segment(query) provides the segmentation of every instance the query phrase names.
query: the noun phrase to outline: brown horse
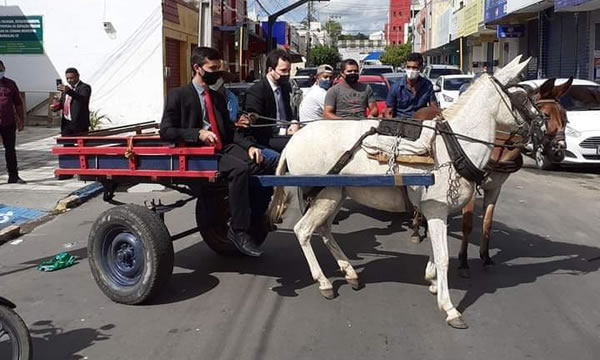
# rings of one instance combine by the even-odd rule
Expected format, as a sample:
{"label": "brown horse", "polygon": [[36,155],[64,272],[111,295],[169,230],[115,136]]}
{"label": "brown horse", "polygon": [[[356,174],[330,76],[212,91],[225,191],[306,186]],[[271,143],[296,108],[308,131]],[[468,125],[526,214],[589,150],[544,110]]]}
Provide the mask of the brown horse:
{"label": "brown horse", "polygon": [[[534,148],[540,146],[556,161],[561,161],[566,147],[564,133],[567,122],[566,112],[557,100],[569,90],[572,83],[572,77],[567,82],[555,87],[555,79],[549,79],[530,96],[534,98],[536,105],[545,118],[542,134],[537,136],[534,140]],[[511,173],[516,172],[522,166],[522,156],[520,148],[509,149],[502,147],[496,147],[493,152],[488,175],[481,186],[484,194],[484,211],[483,228],[480,249],[480,257],[486,267],[494,264],[489,255],[489,244],[494,211],[503,183],[507,180]],[[467,259],[467,249],[473,225],[473,216],[475,201],[475,196],[463,209],[463,222],[462,229],[463,235],[459,257],[459,272],[462,277],[470,277],[469,267]],[[522,139],[517,136],[505,133],[500,130],[497,134],[496,145],[520,143],[527,139]],[[424,108],[415,113],[414,118],[419,119],[432,119],[439,115],[439,110],[435,108]],[[416,212],[413,222],[413,233],[411,237],[412,242],[417,243],[421,241],[419,233],[419,226],[421,222],[421,215]],[[428,232],[425,228],[425,237]]]}

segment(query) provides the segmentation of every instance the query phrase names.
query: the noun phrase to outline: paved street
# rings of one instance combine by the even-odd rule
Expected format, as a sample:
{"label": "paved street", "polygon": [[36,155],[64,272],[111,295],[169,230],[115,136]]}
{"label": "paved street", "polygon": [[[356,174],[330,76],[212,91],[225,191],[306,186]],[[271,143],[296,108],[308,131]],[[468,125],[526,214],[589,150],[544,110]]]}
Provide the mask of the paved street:
{"label": "paved street", "polygon": [[[347,203],[333,232],[352,261],[366,287],[354,292],[336,269],[335,263],[318,238],[312,240],[327,275],[332,279],[339,296],[330,302],[321,298],[315,285],[311,283],[308,268],[290,227],[299,214],[292,208],[280,230],[268,238],[263,258],[222,258],[203,245],[199,234],[175,242],[176,260],[174,274],[163,294],[148,306],[126,306],[112,303],[100,292],[90,274],[85,248],[90,225],[103,210],[111,207],[97,198],[52,220],[23,237],[21,243],[0,245],[0,293],[17,303],[19,311],[31,329],[37,359],[377,359],[597,359],[600,352],[600,311],[597,306],[600,293],[600,222],[600,174],[587,171],[563,171],[549,174],[527,169],[512,177],[504,188],[496,213],[491,254],[498,265],[490,272],[484,272],[478,260],[478,231],[474,234],[475,244],[470,246],[472,280],[459,279],[455,268],[460,235],[460,217],[450,221],[451,268],[450,283],[453,302],[462,310],[470,328],[464,331],[449,328],[422,278],[430,247],[429,240],[417,245],[410,243],[407,220]],[[82,258],[78,265],[53,273],[42,273],[33,268],[42,260],[65,249]],[[167,215],[167,221],[172,234],[194,227],[192,204]],[[149,194],[122,194],[119,199],[138,203],[153,196],[171,199],[181,197],[175,193],[157,192]]]}

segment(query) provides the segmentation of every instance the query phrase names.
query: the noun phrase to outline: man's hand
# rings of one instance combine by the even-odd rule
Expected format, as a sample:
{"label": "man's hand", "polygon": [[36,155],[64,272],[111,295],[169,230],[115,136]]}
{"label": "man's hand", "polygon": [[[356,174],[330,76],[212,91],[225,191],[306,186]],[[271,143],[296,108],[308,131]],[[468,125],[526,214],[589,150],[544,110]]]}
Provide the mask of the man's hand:
{"label": "man's hand", "polygon": [[19,132],[24,130],[24,120],[22,119],[18,119],[17,122],[17,129]]}
{"label": "man's hand", "polygon": [[300,128],[300,125],[298,124],[293,124],[288,127],[287,132],[288,135],[292,135],[296,133]]}
{"label": "man's hand", "polygon": [[249,116],[245,114],[242,114],[239,119],[235,124],[236,127],[244,128],[248,128],[251,123],[251,120]]}
{"label": "man's hand", "polygon": [[216,134],[208,130],[200,130],[199,135],[199,140],[208,145],[209,145],[213,146],[217,144],[218,140]]}
{"label": "man's hand", "polygon": [[57,90],[62,92],[64,93],[69,89],[71,89],[63,84],[59,84],[58,86],[57,84]]}
{"label": "man's hand", "polygon": [[254,147],[250,147],[248,150],[248,154],[250,158],[251,159],[255,161],[258,164],[262,163],[264,158],[263,157],[262,150],[258,148]]}

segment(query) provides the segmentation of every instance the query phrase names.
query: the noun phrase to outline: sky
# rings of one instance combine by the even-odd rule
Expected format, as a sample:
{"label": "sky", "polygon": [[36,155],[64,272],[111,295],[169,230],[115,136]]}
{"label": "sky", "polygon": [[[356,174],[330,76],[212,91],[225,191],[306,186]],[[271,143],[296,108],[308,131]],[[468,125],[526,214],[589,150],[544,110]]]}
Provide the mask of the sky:
{"label": "sky", "polygon": [[[342,24],[343,30],[354,33],[359,32],[366,33],[370,33],[383,30],[387,17],[389,6],[389,0],[331,0],[327,2],[313,2],[313,11],[321,22],[325,22],[331,17]],[[259,0],[270,13],[272,13],[279,10],[298,0]],[[280,18],[289,22],[299,22],[307,16],[307,5],[303,5]],[[255,6],[260,17],[268,15],[256,4],[256,0],[248,0],[248,9],[250,10]]]}

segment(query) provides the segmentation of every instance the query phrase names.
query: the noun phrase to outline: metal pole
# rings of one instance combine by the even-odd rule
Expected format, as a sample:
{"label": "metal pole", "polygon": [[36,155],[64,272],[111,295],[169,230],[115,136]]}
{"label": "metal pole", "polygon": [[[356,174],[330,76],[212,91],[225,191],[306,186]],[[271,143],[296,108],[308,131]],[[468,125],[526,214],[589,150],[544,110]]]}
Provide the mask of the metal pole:
{"label": "metal pole", "polygon": [[201,0],[199,11],[199,32],[198,36],[199,46],[203,46],[212,47],[213,39],[213,7],[212,0]]}
{"label": "metal pole", "polygon": [[463,37],[460,37],[459,40],[459,58],[460,68],[463,72],[464,71],[463,52]]}
{"label": "metal pole", "polygon": [[242,82],[243,78],[243,56],[244,42],[245,30],[243,24],[240,28],[239,52],[239,65],[240,63],[239,72],[239,81]]}
{"label": "metal pole", "polygon": [[311,19],[312,13],[311,15],[312,6],[311,8],[312,2],[308,2],[307,10],[307,14],[308,32],[309,36],[307,44],[307,58],[308,62],[312,64],[310,57],[311,53],[312,40]]}

